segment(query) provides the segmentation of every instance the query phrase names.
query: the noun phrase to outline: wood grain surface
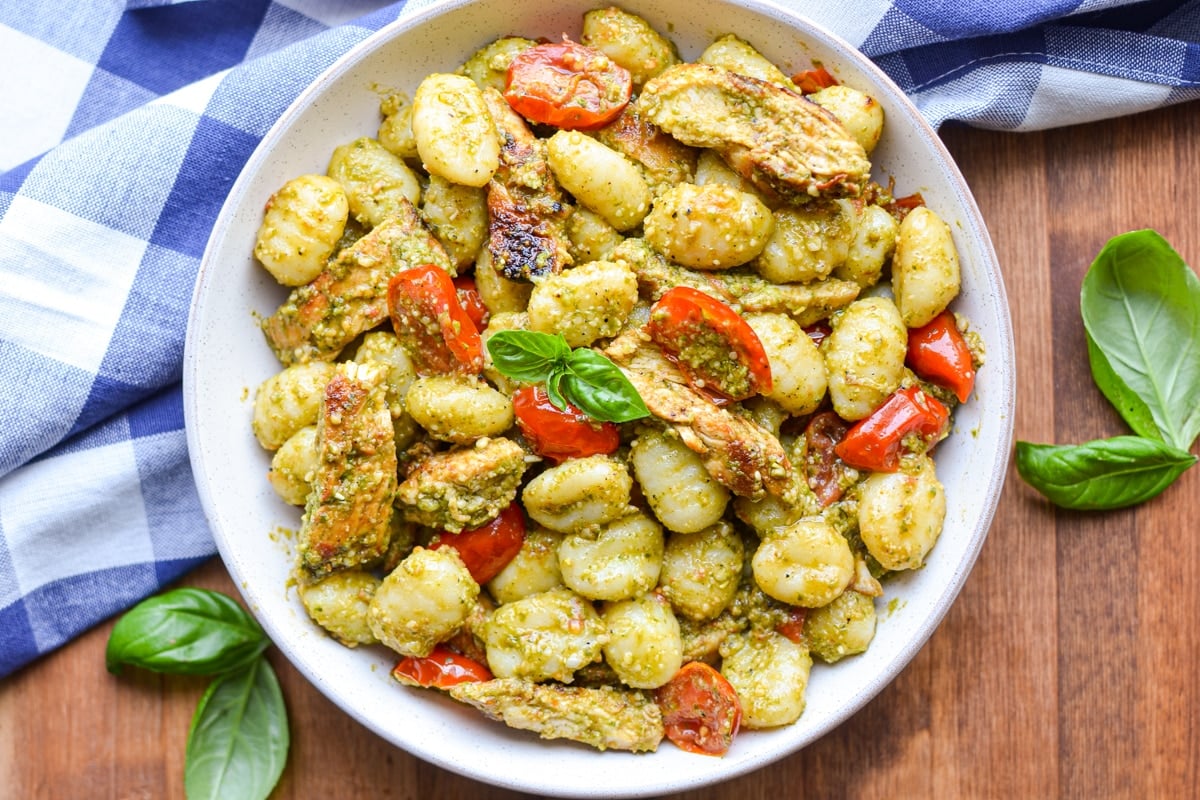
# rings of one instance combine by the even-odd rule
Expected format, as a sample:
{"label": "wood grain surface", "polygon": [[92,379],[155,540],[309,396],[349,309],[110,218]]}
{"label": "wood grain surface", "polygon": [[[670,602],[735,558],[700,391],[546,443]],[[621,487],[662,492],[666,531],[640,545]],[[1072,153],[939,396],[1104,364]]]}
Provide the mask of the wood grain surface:
{"label": "wood grain surface", "polygon": [[[729,783],[673,797],[751,800],[758,798],[1191,798],[1200,791],[1200,625],[1200,469],[1191,470],[1161,497],[1137,509],[1102,514],[1058,512],[1018,479],[1012,469],[989,539],[960,597],[933,638],[895,682],[843,726],[789,759]],[[1155,227],[1194,265],[1200,265],[1200,107],[1192,104],[1113,121],[1040,133],[1004,134],[953,127],[942,132],[978,199],[1000,257],[1011,305],[1018,357],[1017,438],[1043,442],[1075,442],[1127,432],[1091,382],[1078,306],[1079,282],[1107,238],[1132,229]],[[183,798],[182,769],[187,727],[205,680],[163,677],[131,670],[118,680],[103,669],[110,622],[0,683],[0,798]],[[290,712],[293,740],[289,764],[274,798],[489,800],[522,797],[428,765],[385,743],[339,711],[275,656]],[[232,592],[234,587],[218,560],[193,573],[184,583]]]}

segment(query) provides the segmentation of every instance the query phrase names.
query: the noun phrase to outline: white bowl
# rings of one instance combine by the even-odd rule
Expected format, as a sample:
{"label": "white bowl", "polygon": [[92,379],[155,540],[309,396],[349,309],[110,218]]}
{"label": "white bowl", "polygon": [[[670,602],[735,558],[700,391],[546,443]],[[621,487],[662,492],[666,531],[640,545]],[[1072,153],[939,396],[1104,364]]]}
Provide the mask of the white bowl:
{"label": "white bowl", "polygon": [[376,131],[380,85],[409,91],[429,72],[451,70],[479,47],[502,35],[577,37],[583,12],[603,4],[596,0],[461,0],[436,7],[382,30],[351,50],[306,90],[268,133],[231,191],[214,228],[200,271],[189,324],[184,371],[185,410],[192,463],[201,499],[224,561],[252,610],[284,654],[322,693],[377,734],[423,759],[478,780],[535,794],[571,797],[632,797],[680,792],[756,770],[809,744],[848,718],[894,678],[927,640],[960,590],[985,538],[1001,489],[1011,444],[1015,373],[1010,319],[1000,272],[981,217],[965,183],[939,139],[891,82],[855,49],[813,24],[768,3],[715,0],[633,0],[622,4],[671,37],[690,61],[715,37],[732,31],[750,42],[788,71],[804,69],[818,59],[845,83],[866,90],[883,104],[888,124],[873,158],[876,181],[893,177],[899,194],[917,191],[951,224],[963,264],[963,291],[953,307],[968,316],[986,344],[989,360],[978,376],[976,396],[957,413],[955,434],[938,448],[936,462],[949,499],[944,532],[924,568],[888,582],[876,638],[866,653],[832,666],[814,666],[803,717],[792,726],[766,732],[743,732],[723,759],[692,755],[665,743],[654,755],[605,752],[509,729],[430,691],[403,688],[388,677],[395,658],[381,647],[349,650],[312,625],[289,585],[290,543],[278,530],[298,528],[299,511],[280,502],[264,478],[270,461],[250,432],[254,388],[281,367],[264,342],[256,319],[273,311],[286,294],[250,256],[265,201],[282,183],[302,173],[323,172],[333,146]]}

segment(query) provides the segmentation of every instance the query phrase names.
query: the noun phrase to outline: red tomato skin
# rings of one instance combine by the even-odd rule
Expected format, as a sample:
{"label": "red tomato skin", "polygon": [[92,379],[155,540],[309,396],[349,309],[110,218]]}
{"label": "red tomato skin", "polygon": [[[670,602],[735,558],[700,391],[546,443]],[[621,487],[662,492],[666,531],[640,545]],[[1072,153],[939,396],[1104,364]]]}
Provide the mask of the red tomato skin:
{"label": "red tomato skin", "polygon": [[602,127],[618,117],[628,103],[632,93],[632,79],[629,71],[618,65],[599,50],[566,39],[534,46],[518,54],[508,68],[505,98],[515,111],[531,121],[568,130],[591,130]]}
{"label": "red tomato skin", "polygon": [[706,755],[719,756],[727,752],[740,727],[742,712],[740,700],[728,680],[715,669],[704,662],[694,661],[684,664],[668,683],[655,690],[655,700],[661,709],[666,736],[677,746],[686,751]]}
{"label": "red tomato skin", "polygon": [[429,655],[424,657],[405,657],[400,660],[392,671],[393,677],[404,683],[430,688],[445,688],[465,682],[478,682],[491,680],[493,676],[485,666],[442,645],[437,645]]}
{"label": "red tomato skin", "polygon": [[445,271],[433,265],[424,265],[396,273],[388,282],[388,308],[394,331],[412,358],[416,372],[422,376],[455,372],[478,374],[483,368],[482,348],[478,330],[459,301],[453,282]]}
{"label": "red tomato skin", "polygon": [[848,424],[832,411],[826,411],[814,416],[805,428],[807,459],[806,468],[809,485],[824,508],[838,500],[844,491],[843,482],[845,467],[836,455],[836,448],[845,437],[849,428]]}
{"label": "red tomato skin", "polygon": [[[749,324],[729,306],[705,293],[687,286],[677,286],[663,294],[651,309],[647,331],[652,338],[680,368],[689,382],[698,389],[719,394],[732,401],[743,400],[757,393],[769,393],[773,385],[769,362],[761,342]],[[744,379],[740,376],[728,377],[728,359],[723,358],[714,364],[706,347],[700,346],[699,359],[691,357],[697,344],[713,336],[719,338],[745,373]]]}
{"label": "red tomato skin", "polygon": [[458,276],[452,280],[460,303],[476,327],[477,331],[485,330],[491,314],[482,300],[475,281],[471,276]]}
{"label": "red tomato skin", "polygon": [[933,445],[948,430],[949,412],[942,403],[916,386],[898,390],[881,406],[868,417],[855,423],[835,449],[838,456],[852,467],[879,472],[895,472],[899,468],[902,443],[905,436],[914,432]]}
{"label": "red tomato skin", "polygon": [[793,83],[798,87],[803,94],[811,94],[824,88],[837,85],[838,81],[821,64],[816,64],[813,69],[802,71],[792,76]]}
{"label": "red tomato skin", "polygon": [[542,387],[523,387],[514,394],[512,400],[514,413],[518,427],[537,453],[557,464],[567,459],[599,454],[607,455],[616,452],[620,443],[619,428],[615,423],[594,421],[581,410],[568,403],[566,411],[555,407]]}
{"label": "red tomato skin", "polygon": [[806,645],[803,630],[807,614],[807,609],[800,607],[793,607],[789,610],[787,619],[776,626],[775,630],[794,643],[801,645]]}
{"label": "red tomato skin", "polygon": [[442,532],[436,541],[430,544],[430,549],[451,548],[457,551],[476,583],[482,585],[494,578],[519,552],[525,537],[526,525],[524,514],[519,504],[514,502],[491,521],[482,526],[455,534]]}
{"label": "red tomato skin", "polygon": [[944,311],[923,327],[909,331],[906,362],[920,378],[953,391],[960,402],[966,402],[973,388],[976,375],[970,350],[956,323],[952,312]]}

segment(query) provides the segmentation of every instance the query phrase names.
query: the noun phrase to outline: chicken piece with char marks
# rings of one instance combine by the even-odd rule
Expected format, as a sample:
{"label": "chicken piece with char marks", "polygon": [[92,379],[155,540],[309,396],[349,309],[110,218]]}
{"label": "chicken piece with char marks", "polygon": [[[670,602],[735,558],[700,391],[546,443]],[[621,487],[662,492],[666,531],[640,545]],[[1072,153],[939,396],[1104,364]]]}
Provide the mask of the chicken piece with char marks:
{"label": "chicken piece with char marks", "polygon": [[341,570],[371,565],[385,554],[390,538],[393,495],[397,484],[397,466],[393,424],[386,400],[385,371],[378,366],[348,362],[339,365],[326,387],[317,432],[319,463],[304,515],[298,545],[301,563],[310,576],[318,579]]}
{"label": "chicken piece with char marks", "polygon": [[867,185],[871,166],[863,148],[844,129],[833,114],[796,93],[764,81],[709,64],[691,63],[674,66],[647,83],[636,103],[639,113],[686,145],[715,149],[738,174],[760,187],[789,198],[858,196]]}

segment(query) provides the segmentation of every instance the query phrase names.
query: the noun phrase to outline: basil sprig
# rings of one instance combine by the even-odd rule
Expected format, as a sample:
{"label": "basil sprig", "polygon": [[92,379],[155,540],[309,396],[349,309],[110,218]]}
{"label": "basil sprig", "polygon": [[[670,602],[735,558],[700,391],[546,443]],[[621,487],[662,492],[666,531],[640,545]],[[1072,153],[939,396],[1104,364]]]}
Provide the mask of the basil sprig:
{"label": "basil sprig", "polygon": [[551,402],[562,411],[570,402],[597,421],[625,422],[649,416],[649,411],[635,388],[613,362],[601,354],[588,348],[571,348],[561,334],[552,335],[538,332],[509,330],[498,332],[487,340],[487,348],[493,364],[498,371],[512,379],[531,383],[544,382]]}
{"label": "basil sprig", "polygon": [[1089,361],[1095,382],[1136,435],[1062,446],[1016,443],[1016,466],[1022,478],[1060,507],[1092,511],[1119,508],[1141,503],[1158,495],[1198,459],[1188,452],[1200,429],[1200,281],[1173,248],[1156,232],[1144,229],[1112,238],[1092,263],[1081,289],[1081,314],[1087,334]]}
{"label": "basil sprig", "polygon": [[189,732],[185,762],[184,785],[188,799],[231,798],[235,800],[264,800],[270,795],[285,765],[290,742],[286,708],[276,675],[263,653],[271,643],[256,621],[229,596],[203,589],[180,588],[146,599],[122,616],[112,629],[106,651],[106,668],[117,675],[126,664],[168,674],[216,676],[197,706]]}

